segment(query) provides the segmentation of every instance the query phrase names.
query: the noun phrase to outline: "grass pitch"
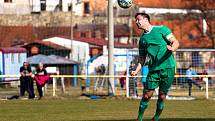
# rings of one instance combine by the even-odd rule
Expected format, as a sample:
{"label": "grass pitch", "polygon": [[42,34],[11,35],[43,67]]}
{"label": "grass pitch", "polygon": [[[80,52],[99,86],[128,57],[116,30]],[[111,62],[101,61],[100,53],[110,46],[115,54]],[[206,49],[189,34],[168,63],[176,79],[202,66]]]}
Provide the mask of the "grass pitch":
{"label": "grass pitch", "polygon": [[[72,121],[76,120],[95,121],[95,120],[100,121],[135,121],[137,114],[139,103],[140,100],[122,99],[117,99],[113,98],[105,99],[94,100],[82,99],[65,98],[61,99],[53,99],[31,100],[18,100],[4,101],[0,101],[0,121]],[[160,121],[215,121],[215,100],[194,100],[192,101],[166,101],[166,105],[162,115]],[[156,100],[151,100],[150,104],[145,114],[145,119],[147,119],[143,121],[148,121],[152,117],[156,107]]]}

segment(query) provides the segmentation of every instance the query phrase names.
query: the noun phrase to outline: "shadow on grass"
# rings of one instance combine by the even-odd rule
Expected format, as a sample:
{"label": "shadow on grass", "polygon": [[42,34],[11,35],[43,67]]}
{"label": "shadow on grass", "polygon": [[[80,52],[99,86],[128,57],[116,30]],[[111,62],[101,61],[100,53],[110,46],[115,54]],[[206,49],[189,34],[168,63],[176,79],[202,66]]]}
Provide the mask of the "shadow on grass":
{"label": "shadow on grass", "polygon": [[[167,119],[161,119],[158,121],[215,121],[215,118],[206,119],[208,118],[204,119],[194,118],[169,118]],[[131,119],[125,120],[127,119],[123,120],[97,120],[100,121],[137,121],[135,119]],[[150,119],[146,119],[143,121],[152,121]],[[93,121],[91,120],[86,120],[89,121]]]}

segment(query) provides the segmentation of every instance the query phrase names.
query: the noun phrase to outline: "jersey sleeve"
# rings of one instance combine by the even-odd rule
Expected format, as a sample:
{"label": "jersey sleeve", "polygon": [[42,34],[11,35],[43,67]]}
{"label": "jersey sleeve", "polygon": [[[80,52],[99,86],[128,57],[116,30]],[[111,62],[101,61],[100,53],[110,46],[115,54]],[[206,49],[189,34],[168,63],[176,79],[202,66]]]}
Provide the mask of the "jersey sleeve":
{"label": "jersey sleeve", "polygon": [[173,37],[173,33],[172,32],[168,27],[164,26],[163,26],[161,30],[161,32],[165,40],[169,43],[171,43],[170,38]]}

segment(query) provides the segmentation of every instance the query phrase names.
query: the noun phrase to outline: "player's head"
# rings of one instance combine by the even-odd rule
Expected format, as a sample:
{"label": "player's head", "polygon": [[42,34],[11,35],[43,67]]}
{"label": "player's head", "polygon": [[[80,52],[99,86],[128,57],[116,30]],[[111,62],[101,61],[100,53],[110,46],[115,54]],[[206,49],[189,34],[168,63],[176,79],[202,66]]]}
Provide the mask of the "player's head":
{"label": "player's head", "polygon": [[192,69],[192,65],[189,65],[188,69]]}
{"label": "player's head", "polygon": [[145,29],[150,23],[150,16],[148,14],[144,13],[136,13],[135,17],[136,21],[136,25],[137,25],[139,29]]}

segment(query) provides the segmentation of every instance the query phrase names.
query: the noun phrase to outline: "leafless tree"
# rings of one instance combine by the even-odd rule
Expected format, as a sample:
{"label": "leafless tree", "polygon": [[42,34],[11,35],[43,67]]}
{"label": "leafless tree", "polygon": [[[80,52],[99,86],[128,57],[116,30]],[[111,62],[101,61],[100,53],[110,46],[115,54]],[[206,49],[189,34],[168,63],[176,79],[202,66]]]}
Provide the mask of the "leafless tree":
{"label": "leafless tree", "polygon": [[200,15],[201,19],[204,19],[206,21],[208,29],[206,35],[207,36],[212,40],[212,48],[215,48],[215,32],[214,30],[215,24],[214,20],[215,22],[215,1],[213,0],[182,0],[182,2],[184,2],[186,7],[190,8],[191,9],[196,9],[200,11]]}

